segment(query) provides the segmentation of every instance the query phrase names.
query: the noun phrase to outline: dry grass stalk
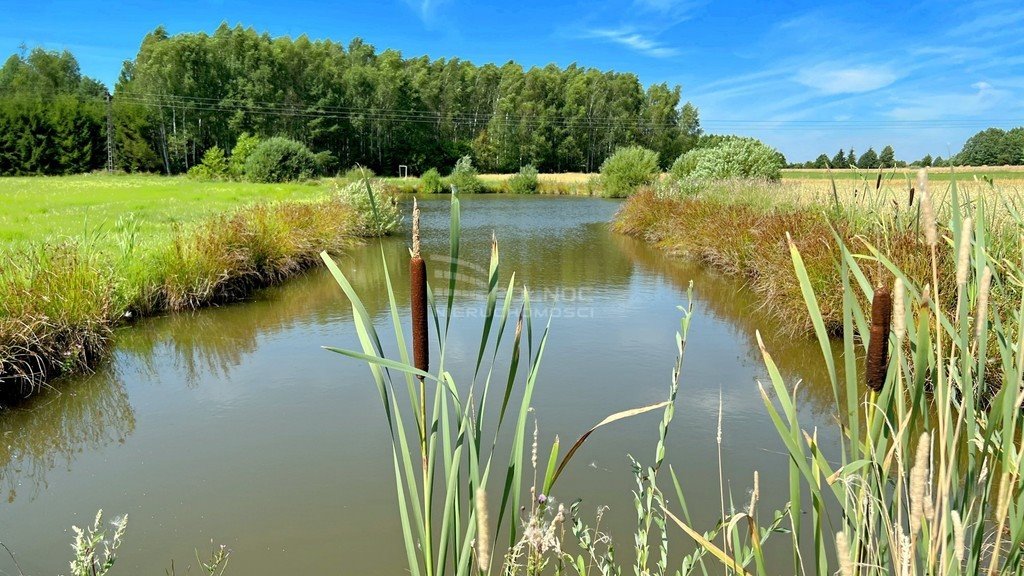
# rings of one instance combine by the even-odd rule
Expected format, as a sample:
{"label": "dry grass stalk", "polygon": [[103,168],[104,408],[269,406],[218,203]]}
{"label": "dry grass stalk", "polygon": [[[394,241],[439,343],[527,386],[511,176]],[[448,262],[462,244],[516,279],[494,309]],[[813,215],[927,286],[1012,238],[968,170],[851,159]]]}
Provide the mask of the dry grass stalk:
{"label": "dry grass stalk", "polygon": [[836,550],[838,559],[840,566],[840,572],[842,576],[854,576],[854,568],[849,545],[848,539],[844,531],[836,534]]}
{"label": "dry grass stalk", "polygon": [[894,330],[898,346],[902,342],[906,332],[905,305],[905,288],[902,279],[898,278],[894,281],[893,296],[893,308]]}

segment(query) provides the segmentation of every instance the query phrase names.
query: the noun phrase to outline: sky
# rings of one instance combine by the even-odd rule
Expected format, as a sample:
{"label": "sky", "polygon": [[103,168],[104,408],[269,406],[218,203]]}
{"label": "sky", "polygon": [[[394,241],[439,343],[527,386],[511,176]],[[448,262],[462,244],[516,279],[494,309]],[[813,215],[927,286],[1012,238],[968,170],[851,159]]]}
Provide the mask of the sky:
{"label": "sky", "polygon": [[638,0],[471,2],[460,0],[379,0],[372,2],[309,1],[271,2],[223,0],[175,1],[0,0],[0,55],[17,53],[20,46],[68,49],[76,55],[83,73],[112,86],[124,60],[134,58],[143,36],[161,24],[171,33],[213,31],[222,23],[238,24],[277,36],[328,38],[346,44],[357,35],[381,50],[392,47],[407,56],[458,57],[478,64],[516,61],[527,67],[574,63],[598,69],[635,72],[645,85],[664,82],[682,85],[684,98],[698,107],[705,132],[755,136],[780,150],[792,161],[809,160],[824,152],[832,156],[840,148],[862,151],[892,145],[898,158],[912,161],[926,155],[949,157],[974,133],[991,125],[1007,129],[1024,123],[1024,1],[1012,0],[897,2]]}

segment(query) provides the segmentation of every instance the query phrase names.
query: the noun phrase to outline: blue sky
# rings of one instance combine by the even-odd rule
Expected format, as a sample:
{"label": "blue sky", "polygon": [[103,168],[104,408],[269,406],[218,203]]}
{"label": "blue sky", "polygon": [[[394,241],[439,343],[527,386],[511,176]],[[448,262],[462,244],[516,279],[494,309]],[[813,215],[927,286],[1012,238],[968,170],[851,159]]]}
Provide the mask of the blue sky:
{"label": "blue sky", "polygon": [[329,38],[345,43],[357,35],[381,49],[394,47],[407,56],[458,57],[481,63],[515,60],[526,66],[571,63],[637,73],[643,83],[682,84],[684,97],[698,106],[705,131],[757,136],[798,161],[852,146],[858,152],[893,144],[899,158],[914,160],[928,153],[945,157],[959,150],[965,139],[982,128],[1024,125],[1024,25],[1024,4],[1019,0],[888,2],[634,0],[471,2],[459,0],[383,0],[357,3],[298,0],[277,3],[212,0],[167,2],[58,0],[0,1],[0,53],[15,53],[21,44],[73,51],[84,73],[112,85],[123,60],[133,58],[143,35],[162,24],[171,32],[213,31],[220,23],[241,24],[277,35]]}

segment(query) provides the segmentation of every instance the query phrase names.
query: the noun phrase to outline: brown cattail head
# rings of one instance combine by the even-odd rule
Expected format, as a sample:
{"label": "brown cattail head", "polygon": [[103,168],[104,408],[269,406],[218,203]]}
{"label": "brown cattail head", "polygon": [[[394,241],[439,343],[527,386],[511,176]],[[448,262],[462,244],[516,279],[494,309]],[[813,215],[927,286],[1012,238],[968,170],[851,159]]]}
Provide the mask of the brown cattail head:
{"label": "brown cattail head", "polygon": [[412,256],[410,262],[410,299],[414,364],[416,368],[425,372],[429,370],[429,348],[427,302],[427,277],[425,263],[420,254],[419,223],[420,211],[414,203],[413,218],[413,243]]}
{"label": "brown cattail head", "polygon": [[913,204],[915,193],[915,189],[912,185],[909,190],[908,199],[908,207],[912,206]]}
{"label": "brown cattail head", "polygon": [[888,365],[888,341],[891,328],[892,310],[892,297],[888,288],[883,286],[876,289],[872,302],[872,309],[870,331],[870,339],[866,364],[867,386],[876,393],[881,390],[885,382]]}

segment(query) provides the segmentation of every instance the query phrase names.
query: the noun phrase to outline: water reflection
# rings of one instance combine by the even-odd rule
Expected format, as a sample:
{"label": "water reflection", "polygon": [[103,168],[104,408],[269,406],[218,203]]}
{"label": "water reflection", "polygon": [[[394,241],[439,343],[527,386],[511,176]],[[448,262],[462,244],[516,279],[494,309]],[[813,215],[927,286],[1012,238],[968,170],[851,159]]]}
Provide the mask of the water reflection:
{"label": "water reflection", "polygon": [[[639,240],[619,235],[612,235],[619,251],[649,273],[661,276],[681,288],[685,288],[692,279],[701,307],[731,327],[736,338],[745,341],[747,345],[738,349],[747,351],[749,360],[760,365],[762,359],[756,340],[756,332],[760,332],[766,348],[777,364],[786,382],[794,385],[799,382],[803,409],[822,415],[835,413],[835,403],[826,365],[822,359],[819,344],[809,336],[794,336],[765,311],[753,292],[745,287],[740,280],[711,270],[701,264],[681,259],[667,260],[665,256]],[[839,364],[842,360],[842,345],[837,340],[833,345],[833,352]],[[840,373],[840,386],[844,382]]]}
{"label": "water reflection", "polygon": [[77,457],[113,443],[124,443],[136,427],[135,415],[122,381],[114,372],[110,365],[62,391],[43,394],[33,398],[16,408],[5,408],[0,415],[0,478],[9,504],[17,498],[33,498],[48,487],[47,476],[49,472],[59,467],[69,471]]}

